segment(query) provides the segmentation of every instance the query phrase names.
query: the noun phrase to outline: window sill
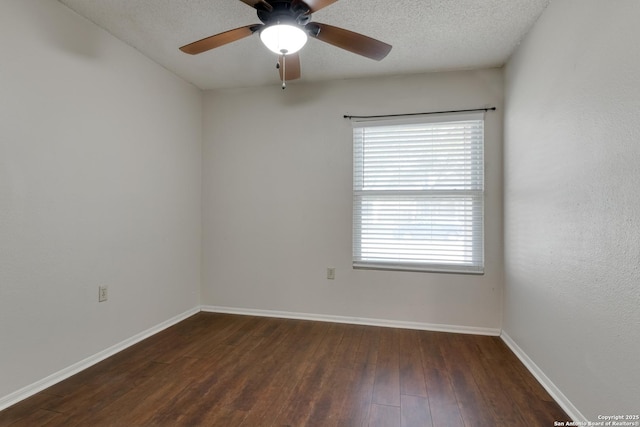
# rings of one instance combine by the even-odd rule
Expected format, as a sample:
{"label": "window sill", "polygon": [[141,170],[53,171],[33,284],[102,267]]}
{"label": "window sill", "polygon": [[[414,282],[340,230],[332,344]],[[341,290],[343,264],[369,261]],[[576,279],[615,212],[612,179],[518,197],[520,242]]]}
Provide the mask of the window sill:
{"label": "window sill", "polygon": [[424,264],[420,265],[408,264],[382,263],[353,262],[352,269],[369,270],[394,271],[409,272],[434,273],[454,274],[477,275],[484,275],[484,268],[480,269],[476,267],[464,267],[448,265],[436,265]]}

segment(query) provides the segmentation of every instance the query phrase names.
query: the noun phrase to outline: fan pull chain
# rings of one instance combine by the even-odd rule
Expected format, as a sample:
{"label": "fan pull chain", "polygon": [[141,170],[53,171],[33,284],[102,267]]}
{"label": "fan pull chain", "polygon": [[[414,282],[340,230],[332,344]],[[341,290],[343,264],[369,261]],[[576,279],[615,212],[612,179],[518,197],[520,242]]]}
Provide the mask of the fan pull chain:
{"label": "fan pull chain", "polygon": [[282,89],[285,90],[286,88],[286,50],[282,50]]}

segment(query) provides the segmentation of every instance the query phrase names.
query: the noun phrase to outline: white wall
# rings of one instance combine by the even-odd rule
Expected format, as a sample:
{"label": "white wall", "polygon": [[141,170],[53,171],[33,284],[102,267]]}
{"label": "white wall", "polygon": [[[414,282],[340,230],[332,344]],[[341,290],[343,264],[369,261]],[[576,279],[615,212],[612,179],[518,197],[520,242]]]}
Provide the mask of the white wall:
{"label": "white wall", "polygon": [[[503,76],[500,69],[307,84],[292,84],[282,92],[275,77],[272,87],[209,91],[205,96],[203,212],[204,242],[202,304],[216,306],[487,328],[500,328],[502,280],[502,220],[501,169]],[[352,156],[352,129],[344,114],[387,114],[482,107],[497,106],[499,112],[486,114],[487,197],[486,210],[486,274],[482,276],[355,270],[351,268]],[[336,280],[326,280],[326,267],[336,267]]]}
{"label": "white wall", "polygon": [[[200,92],[58,3],[50,0],[1,0],[0,13],[0,398],[190,309],[198,306],[200,281],[202,96]],[[97,304],[98,284],[109,285],[109,302]]]}
{"label": "white wall", "polygon": [[598,415],[638,414],[640,407],[640,217],[640,29],[640,3],[636,0],[558,0],[551,3],[508,65],[506,76],[505,163],[505,246],[506,280],[504,330],[544,372],[585,418],[596,422]]}

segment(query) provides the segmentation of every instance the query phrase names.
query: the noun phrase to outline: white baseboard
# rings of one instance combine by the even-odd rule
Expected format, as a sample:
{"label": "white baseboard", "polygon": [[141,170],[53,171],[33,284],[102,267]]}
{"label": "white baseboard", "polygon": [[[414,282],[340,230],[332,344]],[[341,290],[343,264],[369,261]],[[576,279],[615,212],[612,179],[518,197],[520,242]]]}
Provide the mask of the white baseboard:
{"label": "white baseboard", "polygon": [[[509,336],[506,332],[502,331],[500,336],[505,343],[513,352],[550,395],[574,422],[581,422],[586,424],[588,420],[584,416],[570,401],[560,390],[513,340]],[[560,421],[569,421],[567,420],[557,420]]]}
{"label": "white baseboard", "polygon": [[200,308],[196,307],[174,317],[102,351],[57,372],[45,378],[12,393],[4,397],[0,398],[0,411],[21,401],[63,380],[88,368],[113,355],[157,333],[191,316],[200,312]]}
{"label": "white baseboard", "polygon": [[201,306],[201,310],[207,312],[244,315],[293,319],[352,324],[409,329],[478,335],[499,336],[502,331],[497,328],[489,328],[425,323],[354,317],[339,316],[279,311],[251,309],[217,306]]}

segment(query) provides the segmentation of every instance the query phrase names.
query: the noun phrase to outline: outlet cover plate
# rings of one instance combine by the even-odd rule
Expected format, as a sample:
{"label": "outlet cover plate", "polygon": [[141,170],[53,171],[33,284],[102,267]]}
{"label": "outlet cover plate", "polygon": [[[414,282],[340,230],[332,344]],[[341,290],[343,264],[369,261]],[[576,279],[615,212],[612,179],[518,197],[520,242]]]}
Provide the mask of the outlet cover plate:
{"label": "outlet cover plate", "polygon": [[108,300],[108,287],[106,286],[99,286],[99,296],[98,301],[100,302],[104,302]]}
{"label": "outlet cover plate", "polygon": [[330,280],[334,280],[335,278],[335,269],[336,268],[331,267],[327,268],[327,279]]}

